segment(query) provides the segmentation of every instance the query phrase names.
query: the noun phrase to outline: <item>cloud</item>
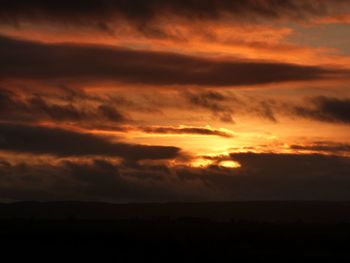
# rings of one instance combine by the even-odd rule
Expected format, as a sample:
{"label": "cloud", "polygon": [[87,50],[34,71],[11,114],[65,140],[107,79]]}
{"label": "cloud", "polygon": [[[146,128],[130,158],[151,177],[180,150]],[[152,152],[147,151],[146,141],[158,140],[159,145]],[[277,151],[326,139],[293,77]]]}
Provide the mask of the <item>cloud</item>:
{"label": "cloud", "polygon": [[108,105],[104,104],[106,105],[100,105],[98,108],[98,109],[102,116],[104,116],[109,120],[115,122],[122,122],[126,121],[126,117],[118,111],[112,106]]}
{"label": "cloud", "polygon": [[230,138],[234,137],[233,134],[223,131],[209,128],[195,127],[185,127],[157,126],[151,126],[149,127],[141,127],[141,130],[146,133],[163,134],[188,134],[203,135],[218,136],[226,138]]}
{"label": "cloud", "polygon": [[234,114],[247,114],[257,116],[268,120],[273,122],[277,122],[275,111],[279,108],[279,104],[275,100],[263,98],[246,96],[237,96],[231,92],[224,93],[218,91],[208,90],[206,91],[186,91],[182,93],[184,97],[191,106],[206,109],[212,112],[213,117],[218,119],[223,122],[234,123]]}
{"label": "cloud", "polygon": [[191,106],[206,109],[212,112],[213,116],[219,119],[223,116],[228,116],[232,122],[233,120],[233,114],[247,114],[251,116],[256,116],[277,123],[279,114],[295,118],[304,118],[312,120],[338,124],[350,124],[350,99],[346,98],[319,96],[307,98],[298,103],[294,102],[275,99],[266,97],[252,96],[236,96],[231,93],[224,93],[216,91],[187,91],[182,93],[182,94]]}
{"label": "cloud", "polygon": [[210,0],[203,0],[199,2],[196,0],[164,0],[129,1],[119,0],[91,0],[87,1],[81,0],[72,1],[62,0],[43,1],[35,0],[23,0],[17,1],[1,0],[0,20],[4,23],[15,23],[33,21],[41,21],[59,23],[66,25],[89,26],[94,26],[106,31],[111,31],[108,22],[115,20],[125,20],[140,27],[140,30],[146,30],[148,25],[157,18],[178,17],[187,18],[192,20],[197,19],[205,19],[216,20],[228,15],[230,19],[249,21],[254,21],[264,19],[271,20],[286,19],[303,20],[313,17],[336,14],[341,10],[348,8],[350,4],[345,0],[326,1],[318,0],[269,0],[265,1],[249,0],[240,0],[236,1],[224,0],[220,1]]}
{"label": "cloud", "polygon": [[99,156],[120,157],[129,161],[146,160],[169,159],[176,158],[180,153],[180,149],[176,147],[156,146],[139,145],[116,142],[112,142],[105,138],[90,134],[73,131],[57,128],[52,128],[40,126],[34,126],[6,123],[0,123],[0,150],[20,153],[41,154],[46,154],[58,156],[89,156],[94,155]]}
{"label": "cloud", "polygon": [[50,104],[42,98],[37,95],[29,99],[27,104],[22,108],[26,108],[26,112],[39,113],[43,113],[53,120],[74,120],[78,121],[80,120],[89,119],[89,115],[92,116],[89,113],[79,109],[71,104],[60,105],[58,104]]}
{"label": "cloud", "polygon": [[272,154],[234,153],[230,157],[241,163],[242,167],[233,169],[221,167],[213,165],[206,168],[197,168],[186,166],[173,166],[130,163],[117,164],[101,159],[95,159],[88,161],[61,161],[55,164],[42,162],[38,164],[29,163],[13,164],[6,161],[0,162],[0,198],[14,200],[89,200],[118,202],[125,201],[203,201],[260,200],[349,200],[350,172],[350,159],[345,157],[310,154]]}
{"label": "cloud", "polygon": [[242,103],[238,99],[227,96],[221,93],[216,91],[212,91],[196,92],[187,91],[183,93],[183,94],[186,99],[192,106],[207,109],[212,112],[213,116],[224,122],[234,123],[233,116],[233,111],[231,107],[226,105],[225,102],[231,102]]}
{"label": "cloud", "polygon": [[221,104],[219,103],[221,103],[231,99],[219,92],[214,91],[194,92],[187,91],[182,94],[188,99],[188,101],[194,105],[201,106],[201,107],[209,109],[215,112],[224,112],[229,110],[229,109]]}
{"label": "cloud", "polygon": [[58,200],[87,200],[119,202],[122,201],[136,201],[183,200],[196,200],[200,194],[198,193],[202,186],[198,186],[195,182],[188,182],[181,184],[181,182],[176,176],[172,177],[167,167],[159,166],[131,166],[117,165],[108,161],[97,159],[90,162],[83,162],[63,161],[55,165],[46,163],[42,163],[38,165],[25,164],[19,165],[4,162],[0,163],[0,199],[5,198],[16,200],[45,200],[49,201]]}
{"label": "cloud", "polygon": [[309,144],[305,145],[301,145],[295,144],[290,146],[291,149],[301,151],[322,152],[324,152],[332,154],[349,154],[350,152],[350,144],[344,143],[339,143],[327,141],[319,141]]}
{"label": "cloud", "polygon": [[350,124],[350,99],[343,99],[332,97],[319,96],[313,98],[309,100],[313,107],[298,106],[294,107],[293,112],[296,115],[305,118],[326,122]]}
{"label": "cloud", "polygon": [[[107,121],[117,124],[123,123],[132,120],[113,106],[112,107],[113,102],[106,100],[105,101],[91,98],[83,94],[79,95],[78,101],[74,96],[78,96],[78,92],[73,95],[60,94],[55,95],[53,99],[40,93],[34,93],[21,91],[22,92],[14,92],[0,87],[0,119],[9,121],[14,120],[27,121],[42,121],[49,120],[59,122],[69,121],[80,122],[82,125],[88,122],[93,123]],[[88,102],[99,102],[97,107],[90,103]],[[85,103],[80,103],[82,101]]]}
{"label": "cloud", "polygon": [[233,94],[226,94],[215,91],[187,91],[182,94],[191,106],[206,109],[212,112],[214,117],[229,116],[232,121],[234,114],[245,114],[254,115],[268,120],[277,123],[279,114],[295,118],[304,118],[312,120],[338,124],[350,124],[350,99],[346,98],[342,98],[322,96],[307,98],[301,102],[295,103],[297,102],[286,101],[264,97],[260,97],[242,96],[238,97]]}
{"label": "cloud", "polygon": [[318,154],[266,154],[244,153],[231,154],[231,156],[234,160],[239,162],[242,166],[240,171],[241,179],[237,179],[237,196],[244,196],[249,199],[253,199],[316,200],[349,200],[350,196],[346,190],[350,183],[349,171],[350,158],[345,157],[320,155]]}
{"label": "cloud", "polygon": [[322,24],[350,24],[350,14],[348,13],[342,14],[332,16],[324,17],[316,19],[315,20],[313,23],[317,24],[315,25]]}
{"label": "cloud", "polygon": [[172,53],[149,51],[144,51],[93,45],[55,44],[46,44],[0,37],[0,79],[68,80],[77,82],[82,81],[116,81],[126,83],[132,83],[154,85],[187,85],[220,86],[252,85],[293,81],[299,81],[316,80],[341,76],[348,73],[343,70],[329,69],[316,66],[306,66],[285,63],[235,60],[215,60],[186,55]]}

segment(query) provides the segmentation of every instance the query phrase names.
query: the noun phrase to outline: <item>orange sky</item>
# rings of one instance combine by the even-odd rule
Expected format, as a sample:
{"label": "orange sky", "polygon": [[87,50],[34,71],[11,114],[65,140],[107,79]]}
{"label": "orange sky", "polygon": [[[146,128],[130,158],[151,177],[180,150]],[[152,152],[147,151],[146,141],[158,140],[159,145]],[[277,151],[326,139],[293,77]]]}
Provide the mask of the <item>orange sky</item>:
{"label": "orange sky", "polygon": [[[296,9],[290,12],[283,5],[277,9],[253,8],[249,5],[221,10],[220,4],[215,15],[203,7],[202,13],[181,4],[160,4],[165,11],[159,11],[152,5],[147,15],[128,14],[115,5],[116,10],[79,10],[53,9],[49,4],[41,6],[34,5],[25,12],[18,6],[7,6],[0,13],[0,56],[2,60],[0,76],[0,127],[1,157],[14,165],[25,162],[52,163],[68,160],[93,161],[96,156],[114,162],[127,161],[130,157],[114,151],[109,144],[122,145],[117,147],[137,146],[176,148],[181,154],[168,157],[131,157],[141,163],[166,165],[178,169],[185,166],[199,169],[216,166],[235,171],[246,165],[231,156],[238,153],[275,154],[316,154],[345,157],[350,157],[350,78],[350,51],[347,45],[350,41],[349,27],[350,7],[345,1],[335,1],[327,7],[318,9],[318,1],[307,0],[305,7],[312,2],[313,13],[290,1]],[[83,146],[87,154],[57,149],[55,143],[51,147],[32,145],[23,139],[38,132],[46,135],[47,129],[70,133],[65,136],[86,135],[86,141],[98,139],[91,148]],[[97,143],[102,143],[111,154],[102,153]],[[14,133],[25,141],[17,145]],[[69,145],[69,141],[59,139],[58,142]],[[266,9],[274,14],[265,17]],[[21,134],[29,126],[30,133]]]}

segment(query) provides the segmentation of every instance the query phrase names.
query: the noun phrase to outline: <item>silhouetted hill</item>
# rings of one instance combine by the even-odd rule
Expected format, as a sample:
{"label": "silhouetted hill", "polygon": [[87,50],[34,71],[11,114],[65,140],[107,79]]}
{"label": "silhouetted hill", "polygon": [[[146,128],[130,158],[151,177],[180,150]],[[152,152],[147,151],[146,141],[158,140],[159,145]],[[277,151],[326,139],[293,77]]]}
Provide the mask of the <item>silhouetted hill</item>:
{"label": "silhouetted hill", "polygon": [[350,202],[329,202],[275,201],[259,201],[255,202],[235,202],[181,203],[153,203],[131,204],[117,204],[94,202],[30,202],[4,203],[0,204],[0,218],[53,219],[66,219],[68,218],[98,220],[125,219],[144,219],[167,218],[171,219],[186,218],[198,218],[222,221],[231,221],[274,222],[294,222],[298,221],[320,223],[333,223],[350,222]]}
{"label": "silhouetted hill", "polygon": [[92,259],[101,262],[112,260],[118,262],[207,262],[242,262],[264,260],[271,262],[297,262],[305,260],[335,262],[350,262],[350,252],[348,248],[350,241],[350,203],[346,202],[240,202],[218,203],[164,203],[142,204],[115,204],[92,202],[21,202],[9,204],[0,204],[0,244],[3,258],[6,254],[13,260],[51,261],[56,260],[64,261],[71,260],[83,261]]}

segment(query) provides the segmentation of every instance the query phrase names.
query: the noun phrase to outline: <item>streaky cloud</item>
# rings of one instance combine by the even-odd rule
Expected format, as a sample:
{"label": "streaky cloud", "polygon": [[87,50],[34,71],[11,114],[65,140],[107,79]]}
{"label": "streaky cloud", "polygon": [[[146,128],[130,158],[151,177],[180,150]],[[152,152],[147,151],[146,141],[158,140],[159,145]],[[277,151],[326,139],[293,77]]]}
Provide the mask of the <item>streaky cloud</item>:
{"label": "streaky cloud", "polygon": [[35,155],[41,154],[45,154],[63,157],[70,156],[92,156],[119,157],[129,161],[167,159],[175,158],[180,155],[180,149],[176,147],[139,145],[119,142],[113,142],[106,138],[92,134],[73,131],[55,127],[51,127],[28,125],[8,123],[0,123],[0,150],[21,153],[27,153]]}
{"label": "streaky cloud", "polygon": [[65,44],[46,44],[3,37],[0,37],[0,79],[4,80],[9,79],[60,80],[66,80],[75,82],[84,81],[112,81],[150,85],[189,85],[212,86],[230,86],[253,85],[294,81],[307,81],[325,79],[348,75],[347,71],[343,69],[326,68],[319,66],[308,66],[278,62],[269,62],[250,60],[216,60],[194,56],[163,52],[125,49],[108,46]]}

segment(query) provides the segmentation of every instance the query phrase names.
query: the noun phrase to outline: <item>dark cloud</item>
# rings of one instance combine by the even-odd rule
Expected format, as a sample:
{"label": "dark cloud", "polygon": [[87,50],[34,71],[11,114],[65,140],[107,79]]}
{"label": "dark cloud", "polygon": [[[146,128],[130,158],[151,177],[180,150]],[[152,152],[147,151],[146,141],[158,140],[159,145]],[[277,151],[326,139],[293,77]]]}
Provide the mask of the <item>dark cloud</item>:
{"label": "dark cloud", "polygon": [[[199,169],[183,168],[178,171],[169,171],[167,167],[149,166],[128,166],[118,165],[102,160],[96,160],[91,163],[83,163],[67,161],[54,165],[47,164],[35,165],[25,164],[15,165],[5,162],[0,164],[0,198],[20,200],[91,200],[114,201],[141,201],[188,200],[204,199],[198,192],[196,188],[207,190],[203,193],[208,195],[211,189],[204,185],[210,183],[209,170],[207,172]],[[218,180],[222,180],[225,175],[217,172],[213,174],[219,177]],[[199,177],[203,174],[203,178]]]}
{"label": "dark cloud", "polygon": [[258,106],[254,109],[258,116],[260,115],[262,117],[276,123],[277,122],[278,122],[276,117],[275,110],[278,109],[279,105],[272,100],[263,100],[259,102]]}
{"label": "dark cloud", "polygon": [[296,145],[291,145],[290,148],[295,150],[302,151],[323,152],[325,152],[333,154],[342,154],[340,153],[349,154],[350,152],[350,144],[344,143],[339,143],[327,141],[317,141],[319,142],[314,142],[310,144],[304,145],[300,145],[294,144]]}
{"label": "dark cloud", "polygon": [[229,100],[231,99],[219,92],[214,91],[196,92],[192,92],[188,91],[183,93],[186,98],[194,105],[201,106],[201,107],[209,109],[215,112],[224,112],[228,110],[230,110],[229,109],[221,104],[221,103]]}
{"label": "dark cloud", "polygon": [[40,165],[31,165],[27,164],[15,165],[7,163],[0,163],[0,198],[6,198],[16,200],[92,200],[118,202],[123,201],[134,201],[185,200],[194,200],[198,199],[200,195],[196,189],[198,186],[189,181],[182,184],[176,176],[172,176],[166,167],[158,166],[129,166],[117,165],[107,161],[101,160],[94,160],[90,163],[84,163],[68,161],[62,162],[56,165],[52,165],[43,163]]}
{"label": "dark cloud", "polygon": [[346,98],[320,96],[308,98],[301,102],[295,103],[260,97],[237,97],[217,92],[188,91],[183,93],[183,94],[186,99],[192,106],[206,109],[212,112],[213,116],[220,117],[226,115],[232,120],[235,113],[242,114],[246,114],[258,116],[276,123],[278,122],[278,115],[284,115],[301,118],[305,118],[318,121],[342,124],[350,124],[350,99]]}
{"label": "dark cloud", "polygon": [[118,0],[77,0],[73,2],[65,0],[53,0],[49,1],[35,0],[19,0],[15,1],[7,0],[1,0],[0,20],[4,23],[17,23],[23,21],[40,21],[60,23],[64,25],[84,25],[93,26],[107,32],[112,31],[108,22],[118,19],[124,19],[137,25],[142,30],[150,30],[144,25],[148,25],[154,18],[167,16],[176,17],[178,16],[190,19],[220,19],[224,13],[232,19],[255,21],[261,19],[273,20],[286,18],[295,19],[308,19],[309,17],[320,16],[330,14],[343,9],[349,6],[348,1],[344,0],[327,1],[317,0],[269,0],[265,1],[251,0],[235,0],[237,1],[225,0],[218,1],[212,0],[136,0],[132,1]]}
{"label": "dark cloud", "polygon": [[0,150],[23,153],[38,154],[46,154],[60,156],[87,156],[91,155],[104,156],[114,156],[123,158],[130,161],[150,159],[171,159],[179,156],[180,149],[176,147],[154,146],[138,145],[116,142],[112,142],[105,138],[89,134],[66,130],[58,128],[52,128],[40,126],[34,126],[5,123],[0,123]]}
{"label": "dark cloud", "polygon": [[[0,120],[10,120],[33,121],[37,120],[41,121],[46,120],[50,120],[58,122],[63,121],[68,121],[79,122],[86,125],[86,122],[92,122],[96,124],[96,122],[107,121],[119,124],[132,120],[113,106],[114,102],[100,99],[99,100],[88,97],[83,97],[83,95],[79,95],[78,100],[74,98],[78,93],[77,91],[75,95],[58,94],[54,96],[54,102],[50,101],[51,97],[34,93],[26,94],[26,92],[21,92],[24,94],[9,91],[9,90],[0,88]],[[88,106],[81,106],[91,101],[100,103],[96,108],[95,106],[88,104]],[[79,105],[81,101],[83,101],[82,105]]]}
{"label": "dark cloud", "polygon": [[185,166],[173,166],[142,164],[117,164],[104,160],[93,160],[88,162],[74,161],[64,161],[54,164],[31,164],[27,163],[13,164],[4,161],[0,162],[0,198],[10,200],[92,200],[117,202],[124,201],[193,201],[236,200],[350,200],[350,194],[348,190],[350,185],[350,159],[346,157],[319,155],[295,154],[270,154],[237,153],[230,155],[233,159],[241,163],[242,168],[230,169],[213,165],[206,168],[196,168]]}
{"label": "dark cloud", "polygon": [[89,116],[93,115],[83,110],[78,109],[78,108],[71,104],[60,105],[56,104],[51,104],[47,103],[44,99],[37,95],[32,97],[28,101],[28,105],[27,103],[26,107],[29,111],[26,112],[40,113],[44,113],[50,118],[54,120],[74,120],[78,121],[80,120],[89,119]]}
{"label": "dark cloud", "polygon": [[188,134],[207,135],[211,135],[218,136],[226,138],[230,138],[234,137],[233,135],[227,132],[222,131],[208,128],[192,127],[141,127],[142,131],[147,133],[166,134]]}
{"label": "dark cloud", "polygon": [[15,98],[14,100],[15,95],[14,93],[8,90],[0,88],[0,111],[3,112],[7,112],[15,109],[22,106],[17,103],[16,101],[15,103]]}
{"label": "dark cloud", "polygon": [[98,108],[99,112],[105,117],[109,120],[115,122],[123,122],[127,120],[127,118],[121,113],[112,106],[108,105],[104,104],[106,105],[100,105]]}
{"label": "dark cloud", "polygon": [[192,107],[197,107],[205,109],[211,111],[214,117],[224,122],[234,123],[234,114],[245,114],[254,115],[273,122],[277,122],[276,112],[280,105],[275,101],[271,99],[266,99],[257,97],[243,96],[237,96],[231,92],[226,93],[211,90],[207,91],[188,91],[181,93]]}
{"label": "dark cloud", "polygon": [[298,116],[310,119],[327,122],[350,124],[350,99],[343,99],[332,97],[319,96],[309,100],[311,106],[307,107],[303,106],[296,106],[293,111],[294,114]]}
{"label": "dark cloud", "polygon": [[249,85],[272,83],[276,82],[313,80],[333,77],[344,74],[345,72],[313,66],[305,66],[293,64],[271,62],[247,61],[214,60],[171,53],[148,51],[140,51],[102,46],[63,44],[43,44],[35,42],[23,41],[0,37],[0,79],[14,79],[69,80],[78,82],[83,80],[96,81],[118,81],[128,83],[133,83],[159,85],[189,85],[222,86]]}
{"label": "dark cloud", "polygon": [[229,97],[219,92],[213,91],[195,92],[187,91],[183,93],[183,94],[189,103],[193,106],[202,108],[210,110],[212,112],[213,116],[219,119],[224,122],[232,123],[234,122],[233,117],[233,111],[231,107],[226,105],[225,102],[234,100],[236,102],[241,103],[235,98]]}
{"label": "dark cloud", "polygon": [[241,178],[237,180],[237,196],[244,196],[249,199],[257,199],[322,200],[349,200],[350,196],[346,190],[350,183],[350,177],[348,176],[350,171],[350,158],[344,157],[313,154],[265,154],[245,153],[231,154],[233,159],[239,162],[242,166],[239,172]]}

